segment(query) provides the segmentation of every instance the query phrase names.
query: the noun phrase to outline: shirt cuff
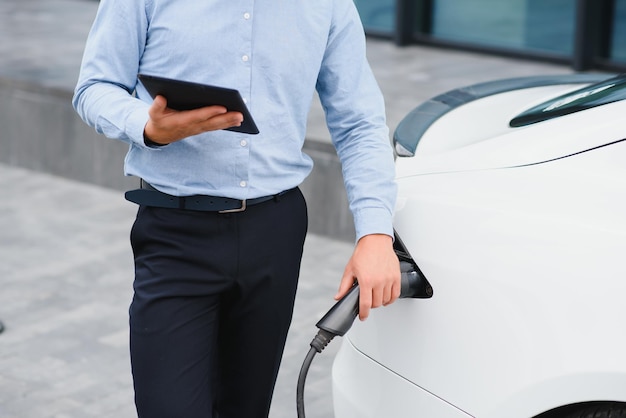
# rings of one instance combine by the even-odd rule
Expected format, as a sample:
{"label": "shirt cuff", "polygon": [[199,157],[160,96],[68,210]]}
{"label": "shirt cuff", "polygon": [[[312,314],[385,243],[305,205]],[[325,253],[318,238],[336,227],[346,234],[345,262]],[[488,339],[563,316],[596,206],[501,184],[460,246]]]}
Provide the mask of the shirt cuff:
{"label": "shirt cuff", "polygon": [[146,149],[158,150],[163,147],[149,145],[144,138],[144,128],[149,119],[148,110],[148,106],[142,106],[135,109],[131,112],[126,120],[126,132],[132,143]]}
{"label": "shirt cuff", "polygon": [[392,214],[385,208],[364,208],[354,214],[354,218],[356,233],[356,242],[365,235],[376,234],[386,234],[393,238],[394,238],[392,218]]}

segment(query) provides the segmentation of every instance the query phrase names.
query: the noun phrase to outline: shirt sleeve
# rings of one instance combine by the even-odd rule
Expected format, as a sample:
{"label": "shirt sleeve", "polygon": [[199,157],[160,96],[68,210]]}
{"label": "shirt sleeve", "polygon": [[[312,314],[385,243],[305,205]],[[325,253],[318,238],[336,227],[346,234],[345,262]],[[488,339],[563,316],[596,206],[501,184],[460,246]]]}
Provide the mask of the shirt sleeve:
{"label": "shirt sleeve", "polygon": [[101,0],[94,22],[86,42],[79,76],[72,103],[77,112],[85,122],[107,137],[148,148],[144,143],[143,130],[149,118],[148,113],[149,104],[134,97],[139,63],[145,46],[148,22],[145,2],[138,0]]}
{"label": "shirt sleeve", "polygon": [[340,0],[332,2],[335,8],[326,51],[318,77],[317,90],[326,115],[327,125],[342,165],[342,170],[350,208],[354,218],[357,240],[366,234],[381,233],[393,236],[392,215],[396,200],[395,167],[385,113],[384,99],[367,61],[364,31],[357,11],[352,0]]}

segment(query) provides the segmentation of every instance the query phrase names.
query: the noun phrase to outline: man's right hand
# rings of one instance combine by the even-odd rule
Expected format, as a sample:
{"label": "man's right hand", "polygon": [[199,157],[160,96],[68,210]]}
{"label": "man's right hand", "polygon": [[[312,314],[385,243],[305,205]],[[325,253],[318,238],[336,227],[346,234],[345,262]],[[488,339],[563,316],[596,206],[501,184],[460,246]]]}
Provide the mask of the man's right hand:
{"label": "man's right hand", "polygon": [[232,127],[240,126],[243,121],[243,116],[240,112],[228,111],[224,106],[209,106],[191,110],[179,111],[168,108],[166,99],[162,96],[157,96],[154,100],[149,110],[149,114],[150,118],[144,129],[144,136],[151,141],[160,145],[164,145],[181,140],[187,137],[199,134],[204,132],[224,129]]}

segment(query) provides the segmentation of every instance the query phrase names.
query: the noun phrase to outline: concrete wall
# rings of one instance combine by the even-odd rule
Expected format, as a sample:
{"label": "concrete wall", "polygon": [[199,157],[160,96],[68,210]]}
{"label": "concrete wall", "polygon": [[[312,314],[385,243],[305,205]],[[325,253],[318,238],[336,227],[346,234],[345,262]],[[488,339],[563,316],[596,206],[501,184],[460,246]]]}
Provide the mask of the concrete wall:
{"label": "concrete wall", "polygon": [[[22,167],[122,191],[137,186],[137,179],[124,177],[122,168],[127,146],[121,142],[108,139],[98,134],[78,117],[71,105],[72,91],[42,86],[35,83],[0,78],[0,163]],[[354,230],[352,218],[347,208],[347,200],[343,186],[339,161],[331,144],[326,142],[307,140],[305,150],[315,161],[314,171],[301,187],[308,200],[310,232],[348,241],[354,240]]]}

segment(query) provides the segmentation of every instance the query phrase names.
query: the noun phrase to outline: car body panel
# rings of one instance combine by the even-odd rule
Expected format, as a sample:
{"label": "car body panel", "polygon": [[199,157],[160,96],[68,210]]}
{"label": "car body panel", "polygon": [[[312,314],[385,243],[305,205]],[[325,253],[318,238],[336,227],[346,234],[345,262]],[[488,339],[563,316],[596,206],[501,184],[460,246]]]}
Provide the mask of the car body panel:
{"label": "car body panel", "polygon": [[[538,104],[550,97],[579,87],[570,86],[566,89],[552,86],[499,94],[466,104],[449,112],[445,117],[436,121],[422,137],[415,156],[409,159],[398,158],[397,177],[425,174],[512,167],[540,163],[598,147],[626,137],[622,121],[625,102],[619,102],[543,122],[540,135],[534,134],[536,127],[532,125],[519,128],[508,127],[508,121],[527,108],[518,103]],[[576,121],[576,131],[570,130],[571,121]]]}
{"label": "car body panel", "polygon": [[[393,224],[404,245],[434,289],[432,299],[402,299],[389,307],[375,310],[365,323],[356,322],[346,336],[341,351],[356,351],[370,362],[347,362],[348,354],[337,356],[333,380],[344,389],[335,393],[337,405],[357,404],[359,399],[368,404],[373,393],[388,397],[391,403],[402,402],[408,391],[419,397],[425,392],[472,416],[483,418],[529,418],[559,406],[588,401],[626,401],[626,333],[622,331],[626,310],[626,151],[625,100],[521,128],[521,133],[494,134],[493,138],[446,148],[428,146],[429,136],[445,139],[443,124],[467,120],[468,115],[456,120],[454,113],[465,111],[472,103],[462,105],[434,123],[421,140],[414,158],[397,158],[399,197]],[[513,114],[560,93],[551,86],[548,94],[534,92],[523,100],[524,105],[510,105],[504,113]],[[383,368],[402,378],[393,386],[381,378],[358,383],[360,378],[373,375],[367,368]],[[416,409],[412,415],[385,415],[436,418],[446,418],[454,415],[420,413]],[[349,402],[342,398],[351,385],[359,385],[362,395],[352,394]],[[496,96],[481,99],[489,109],[501,99]],[[336,412],[336,418],[352,417],[345,407]],[[361,411],[360,418],[382,416]],[[481,129],[481,121],[467,130]]]}
{"label": "car body panel", "polygon": [[[334,362],[333,371],[334,382],[333,389],[334,409],[335,415],[344,418],[381,417],[403,418],[426,417],[467,418],[471,416],[447,402],[409,382],[365,356],[357,350],[346,339],[336,356],[340,361]],[[378,391],[378,387],[384,387],[386,391]],[[370,385],[373,380],[376,385]],[[388,396],[391,392],[392,397]]]}
{"label": "car body panel", "polygon": [[[396,151],[400,156],[413,156],[418,145],[424,133],[430,128],[432,124],[452,110],[469,103],[478,101],[484,98],[502,93],[517,91],[539,87],[556,86],[580,86],[584,88],[589,85],[607,82],[607,74],[579,73],[572,74],[524,77],[491,81],[456,89],[437,96],[419,105],[407,115],[403,119],[395,130],[393,138]],[[577,95],[573,102],[568,100],[564,108],[553,109],[558,112],[564,111],[568,112],[572,110],[570,103],[579,108],[581,95]],[[625,80],[621,77],[617,77],[615,84],[622,86]],[[511,126],[521,116],[525,119],[530,115],[516,115],[515,119],[510,122]],[[581,97],[589,97],[588,91]],[[564,102],[559,96],[553,96],[549,99],[558,97]],[[550,114],[554,113],[551,109]]]}

